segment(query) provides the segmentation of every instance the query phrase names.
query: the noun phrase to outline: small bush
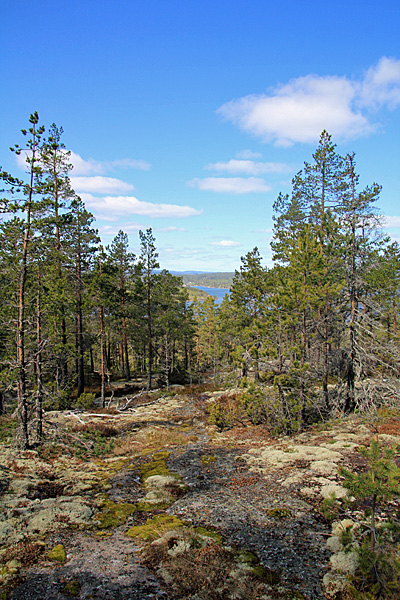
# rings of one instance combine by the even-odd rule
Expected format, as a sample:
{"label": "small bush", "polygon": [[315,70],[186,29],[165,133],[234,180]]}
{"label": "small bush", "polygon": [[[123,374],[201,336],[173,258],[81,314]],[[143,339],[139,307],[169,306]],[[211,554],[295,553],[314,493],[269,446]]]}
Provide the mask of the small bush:
{"label": "small bush", "polygon": [[95,398],[95,394],[90,392],[83,392],[79,397],[77,401],[77,406],[78,406],[86,410],[90,410],[94,408],[95,406],[94,402]]}
{"label": "small bush", "polygon": [[16,426],[16,421],[10,417],[0,416],[0,442],[5,442],[11,438],[14,434]]}
{"label": "small bush", "polygon": [[190,529],[186,529],[181,532],[175,531],[147,547],[145,551],[145,559],[147,566],[157,570],[157,574],[163,578],[174,597],[185,598],[194,597],[204,600],[226,600],[230,598],[239,598],[243,600],[255,600],[264,597],[265,588],[261,581],[268,583],[265,569],[260,565],[256,557],[252,564],[240,553],[226,547],[209,537],[204,537]]}
{"label": "small bush", "polygon": [[116,436],[118,434],[118,430],[113,426],[106,423],[100,422],[96,423],[80,424],[73,427],[72,431],[84,433],[88,433],[91,435],[95,436],[99,434],[103,437],[108,438]]}

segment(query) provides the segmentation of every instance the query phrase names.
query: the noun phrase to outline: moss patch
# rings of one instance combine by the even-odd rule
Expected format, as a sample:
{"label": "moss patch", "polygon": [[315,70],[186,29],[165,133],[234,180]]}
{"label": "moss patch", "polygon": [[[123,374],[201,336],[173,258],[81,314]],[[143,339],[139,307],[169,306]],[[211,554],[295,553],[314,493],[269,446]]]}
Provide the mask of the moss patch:
{"label": "moss patch", "polygon": [[127,503],[115,503],[109,500],[105,500],[103,504],[103,510],[95,516],[95,519],[98,523],[99,528],[103,529],[113,527],[117,527],[124,524],[128,516],[132,515],[137,509],[136,505]]}
{"label": "moss patch", "polygon": [[255,577],[265,582],[270,585],[276,585],[280,582],[281,578],[280,574],[278,571],[265,567],[260,564],[252,567],[252,572]]}
{"label": "moss patch", "polygon": [[66,556],[66,551],[63,545],[62,544],[58,544],[52,549],[48,552],[47,557],[50,561],[56,561],[61,563],[66,561],[67,557]]}
{"label": "moss patch", "polygon": [[290,517],[290,513],[291,514],[289,509],[284,507],[275,507],[277,508],[268,509],[267,512],[268,516],[272,517],[273,518],[282,519]]}
{"label": "moss patch", "polygon": [[212,455],[204,455],[201,457],[201,461],[204,466],[207,466],[215,462],[216,461],[216,457]]}
{"label": "moss patch", "polygon": [[147,463],[143,464],[140,468],[142,479],[144,481],[149,477],[156,475],[167,476],[172,475],[167,466],[166,465],[166,461],[169,457],[170,453],[166,451],[161,452],[153,454],[153,460]]}
{"label": "moss patch", "polygon": [[157,515],[150,519],[148,519],[144,525],[132,527],[126,532],[125,536],[141,539],[145,541],[152,541],[160,537],[166,532],[187,525],[182,520],[174,516],[165,514]]}
{"label": "moss patch", "polygon": [[63,593],[69,596],[75,597],[79,596],[81,587],[79,581],[75,580],[66,583],[63,589]]}
{"label": "moss patch", "polygon": [[153,503],[145,501],[139,501],[136,506],[138,511],[141,512],[151,512],[155,510],[164,510],[170,506],[172,502],[165,502]]}
{"label": "moss patch", "polygon": [[258,565],[259,561],[259,560],[257,556],[253,553],[249,551],[243,550],[239,550],[238,554],[240,561],[250,566]]}
{"label": "moss patch", "polygon": [[219,544],[222,544],[222,538],[220,534],[215,531],[214,530],[199,526],[200,527],[195,527],[194,530],[196,534],[202,537],[212,538],[213,540]]}

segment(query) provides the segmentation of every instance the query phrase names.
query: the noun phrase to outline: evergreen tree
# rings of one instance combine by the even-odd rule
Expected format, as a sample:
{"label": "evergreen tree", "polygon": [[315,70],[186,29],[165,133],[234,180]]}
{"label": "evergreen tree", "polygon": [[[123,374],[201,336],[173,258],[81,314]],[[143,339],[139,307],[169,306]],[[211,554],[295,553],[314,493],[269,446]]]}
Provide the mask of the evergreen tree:
{"label": "evergreen tree", "polygon": [[159,264],[157,260],[158,256],[155,245],[155,239],[150,227],[146,232],[139,231],[141,246],[140,262],[142,266],[142,275],[145,289],[146,303],[147,335],[148,333],[147,348],[148,348],[147,361],[148,382],[147,385],[149,391],[152,385],[153,351],[153,318],[155,310],[154,291],[157,279],[157,275],[154,271],[159,268]]}
{"label": "evergreen tree", "polygon": [[[18,383],[18,401],[21,426],[21,446],[25,449],[29,447],[28,419],[29,413],[27,358],[26,349],[27,339],[26,302],[28,270],[28,262],[33,234],[32,227],[32,221],[41,206],[37,200],[37,195],[40,191],[41,177],[42,173],[39,160],[39,150],[42,136],[44,132],[44,127],[38,125],[39,121],[38,113],[34,112],[29,118],[30,128],[21,130],[26,139],[25,149],[16,144],[11,150],[20,156],[22,152],[26,156],[27,172],[27,182],[19,180],[2,171],[1,178],[8,186],[9,196],[3,200],[3,204],[9,212],[19,213],[23,214],[23,225],[24,231],[22,249],[18,266],[19,277],[18,308],[16,339]],[[22,196],[18,195],[22,192]]]}
{"label": "evergreen tree", "polygon": [[111,246],[108,250],[110,263],[114,268],[118,294],[118,299],[119,305],[116,313],[118,320],[121,324],[122,334],[122,339],[119,344],[122,351],[120,352],[122,373],[125,378],[129,381],[131,378],[129,359],[127,332],[127,323],[129,307],[129,288],[128,286],[129,278],[132,277],[135,271],[134,265],[135,255],[128,251],[129,243],[127,234],[120,230],[118,234],[112,242]]}
{"label": "evergreen tree", "polygon": [[75,195],[71,187],[69,173],[72,168],[70,161],[70,154],[61,140],[63,129],[58,127],[53,123],[49,129],[49,133],[41,147],[40,152],[41,167],[43,172],[42,185],[42,193],[46,201],[46,217],[44,222],[42,235],[46,237],[48,244],[47,279],[53,277],[58,284],[49,286],[49,292],[51,296],[51,307],[54,317],[54,330],[55,342],[52,347],[56,355],[56,380],[58,390],[61,382],[66,386],[68,375],[67,316],[72,300],[69,292],[68,267],[70,260],[66,238],[66,231],[72,218],[71,205]]}
{"label": "evergreen tree", "polygon": [[[371,267],[371,259],[379,241],[377,237],[379,222],[376,212],[375,205],[380,193],[380,186],[374,184],[361,192],[357,192],[358,176],[355,171],[355,164],[354,153],[346,157],[347,172],[349,184],[347,192],[343,197],[343,202],[340,208],[340,225],[346,241],[344,256],[347,295],[350,306],[348,324],[349,344],[347,374],[347,393],[344,407],[345,413],[355,409],[355,384],[356,370],[360,374],[363,368],[362,361],[362,355],[359,350],[362,346],[361,340],[359,336],[359,326],[368,314],[369,301],[366,295],[366,275]],[[360,303],[363,304],[364,319],[360,313]]]}
{"label": "evergreen tree", "polygon": [[85,348],[84,329],[84,305],[87,280],[91,270],[94,256],[96,252],[99,241],[98,233],[92,226],[94,219],[93,215],[85,209],[84,205],[80,198],[76,197],[71,205],[72,215],[68,230],[68,242],[71,254],[71,280],[74,297],[75,343],[75,368],[77,379],[77,394],[78,398],[84,391],[85,383],[85,375],[84,352]]}

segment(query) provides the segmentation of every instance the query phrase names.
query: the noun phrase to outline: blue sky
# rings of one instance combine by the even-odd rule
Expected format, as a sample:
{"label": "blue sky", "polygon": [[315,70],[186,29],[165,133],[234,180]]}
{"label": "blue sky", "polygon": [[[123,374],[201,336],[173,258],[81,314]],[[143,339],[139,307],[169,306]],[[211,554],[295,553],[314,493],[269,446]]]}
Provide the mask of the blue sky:
{"label": "blue sky", "polygon": [[106,245],[121,228],[128,233],[132,250],[138,253],[138,229],[153,228],[162,267],[174,270],[232,271],[240,266],[240,257],[256,246],[269,265],[273,204],[279,192],[290,193],[292,176],[310,159],[323,128],[330,132],[341,154],[355,151],[361,187],[376,181],[383,186],[379,207],[386,216],[386,228],[394,239],[400,239],[400,5],[399,1],[253,1],[109,0],[57,2],[16,0],[3,6],[0,36],[2,71],[0,165],[18,175],[21,169],[7,148],[21,142],[20,129],[26,127],[29,114],[37,109],[42,124],[56,123],[64,128],[64,142],[72,152],[74,168],[71,174],[73,186],[96,217],[96,224]]}

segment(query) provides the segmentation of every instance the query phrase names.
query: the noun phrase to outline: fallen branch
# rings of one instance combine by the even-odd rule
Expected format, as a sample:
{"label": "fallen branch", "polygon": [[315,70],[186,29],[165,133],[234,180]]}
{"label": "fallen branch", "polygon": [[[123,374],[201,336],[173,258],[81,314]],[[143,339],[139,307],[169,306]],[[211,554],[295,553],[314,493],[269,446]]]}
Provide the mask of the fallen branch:
{"label": "fallen branch", "polygon": [[[142,389],[139,393],[133,396],[129,399],[126,397],[125,396],[126,404],[122,407],[120,408],[119,409],[117,405],[117,410],[120,412],[122,412],[126,410],[131,402],[136,399],[143,395],[145,393]],[[131,408],[129,409],[135,411],[133,410],[135,409]]]}
{"label": "fallen branch", "polygon": [[[106,418],[119,418],[119,415],[102,414],[92,413],[85,413],[85,417],[89,417]],[[72,416],[76,418],[83,424],[88,424],[82,420],[76,413],[70,412],[69,412],[67,416]]]}

